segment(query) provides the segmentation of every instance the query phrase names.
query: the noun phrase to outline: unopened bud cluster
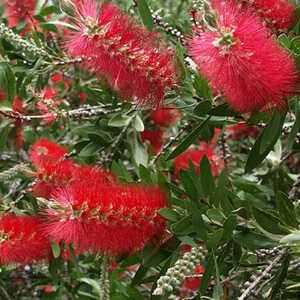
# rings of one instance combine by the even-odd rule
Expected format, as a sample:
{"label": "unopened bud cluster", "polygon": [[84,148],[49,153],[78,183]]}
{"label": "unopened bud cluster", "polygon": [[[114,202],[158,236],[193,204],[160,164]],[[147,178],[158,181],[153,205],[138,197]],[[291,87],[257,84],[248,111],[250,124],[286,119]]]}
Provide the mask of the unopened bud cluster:
{"label": "unopened bud cluster", "polygon": [[200,264],[204,259],[206,252],[201,246],[197,246],[192,248],[190,252],[186,252],[183,257],[176,262],[174,266],[168,269],[165,276],[160,277],[157,283],[157,288],[154,290],[153,295],[161,295],[171,293],[175,288],[180,286],[184,280],[187,275],[193,274],[196,266]]}
{"label": "unopened bud cluster", "polygon": [[1,23],[0,26],[0,37],[5,39],[9,41],[15,47],[24,51],[31,53],[35,56],[48,56],[47,52],[43,49],[38,47],[26,40],[22,39],[22,37],[15,33],[3,23]]}

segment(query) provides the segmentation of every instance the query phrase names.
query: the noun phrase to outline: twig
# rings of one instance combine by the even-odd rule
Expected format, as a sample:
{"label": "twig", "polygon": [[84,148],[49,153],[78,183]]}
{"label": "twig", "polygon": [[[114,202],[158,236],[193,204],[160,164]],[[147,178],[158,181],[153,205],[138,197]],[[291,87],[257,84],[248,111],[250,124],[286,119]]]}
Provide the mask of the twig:
{"label": "twig", "polygon": [[169,138],[169,142],[165,145],[163,147],[156,155],[153,162],[156,163],[158,159],[159,159],[161,155],[165,154],[165,153],[174,143],[178,141],[181,136],[186,130],[188,128],[192,125],[188,123],[184,123],[178,132],[174,137],[171,137]]}
{"label": "twig", "polygon": [[101,166],[105,166],[103,165],[108,164],[112,161],[115,154],[116,149],[119,144],[121,140],[121,139],[127,131],[130,126],[131,123],[137,115],[138,114],[138,110],[135,110],[134,114],[132,115],[128,121],[128,123],[124,127],[114,142],[111,147],[111,151],[106,155],[103,154],[103,152],[101,152],[101,156],[98,163]]}
{"label": "twig", "polygon": [[284,256],[286,252],[286,249],[285,249],[265,268],[265,269],[253,282],[243,293],[238,299],[238,300],[242,300],[246,299],[256,287],[272,270],[282,259]]}

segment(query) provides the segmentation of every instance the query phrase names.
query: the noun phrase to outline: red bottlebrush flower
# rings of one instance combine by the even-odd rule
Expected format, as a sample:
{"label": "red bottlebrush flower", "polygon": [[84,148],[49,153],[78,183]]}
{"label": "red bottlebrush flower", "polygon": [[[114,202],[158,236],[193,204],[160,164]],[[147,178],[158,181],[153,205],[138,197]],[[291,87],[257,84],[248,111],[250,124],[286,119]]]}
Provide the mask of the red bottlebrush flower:
{"label": "red bottlebrush flower", "polygon": [[47,284],[44,288],[44,292],[46,293],[50,293],[54,291],[53,290],[52,286],[48,285]]}
{"label": "red bottlebrush flower", "polygon": [[231,136],[232,139],[236,140],[251,136],[251,137],[255,138],[258,136],[259,132],[258,128],[254,126],[249,126],[245,123],[238,123],[227,127],[225,131],[232,135]]}
{"label": "red bottlebrush flower", "polygon": [[46,139],[41,139],[37,141],[31,146],[30,153],[30,159],[31,161],[37,169],[43,168],[50,163],[55,164],[59,161],[63,160],[64,159],[64,155],[68,153],[69,152],[66,148]]}
{"label": "red bottlebrush flower", "polygon": [[180,119],[180,114],[175,105],[169,105],[174,109],[158,109],[154,111],[151,113],[151,117],[154,123],[159,126],[164,126],[166,127],[171,125]]}
{"label": "red bottlebrush flower", "polygon": [[293,25],[295,18],[295,11],[294,6],[285,0],[244,0],[244,2],[258,14],[259,14],[268,27],[272,28],[276,28],[277,30],[284,31],[290,26]]}
{"label": "red bottlebrush flower", "polygon": [[148,130],[144,130],[141,134],[142,141],[149,141],[149,142],[153,149],[155,153],[157,153],[161,150],[164,143],[164,139],[165,139],[163,130],[158,129],[160,130],[153,130],[155,131]]}
{"label": "red bottlebrush flower", "polygon": [[285,103],[281,98],[290,96],[294,91],[294,87],[296,79],[296,74],[294,62],[286,51],[280,48],[260,22],[248,9],[242,9],[233,1],[227,1],[221,5],[217,5],[218,21],[220,32],[201,32],[197,29],[199,34],[190,40],[189,53],[198,65],[200,70],[201,74],[209,79],[211,86],[223,92],[228,102],[230,107],[240,112],[248,112],[258,110],[285,107]]}
{"label": "red bottlebrush flower", "polygon": [[174,168],[175,166],[174,174],[174,178],[178,178],[180,168],[181,169],[188,170],[189,168],[189,159],[194,165],[199,176],[200,174],[200,162],[205,154],[210,162],[211,170],[213,175],[216,176],[220,173],[223,168],[223,163],[221,157],[213,152],[213,148],[209,148],[201,150],[200,149],[192,148],[189,149],[174,159]]}
{"label": "red bottlebrush flower", "polygon": [[171,51],[162,43],[156,33],[150,33],[140,25],[135,24],[135,20],[129,15],[124,13],[112,3],[104,3],[98,10],[98,4],[92,0],[86,0],[84,1],[76,1],[78,6],[78,12],[80,16],[78,23],[78,32],[71,33],[66,46],[70,55],[75,56],[82,56],[90,57],[91,61],[88,64],[89,68],[94,70],[99,77],[107,82],[110,87],[120,92],[123,98],[129,101],[136,100],[141,104],[145,104],[158,107],[164,97],[166,88],[173,88],[177,86],[176,66],[176,62]]}
{"label": "red bottlebrush flower", "polygon": [[42,235],[40,229],[42,222],[39,217],[10,215],[5,215],[0,218],[0,234],[1,238],[0,243],[0,260],[2,264],[17,263],[26,264],[48,258],[51,252],[50,242]]}
{"label": "red bottlebrush flower", "polygon": [[61,74],[59,73],[57,73],[51,77],[51,81],[54,83],[60,82],[63,81],[63,78]]}
{"label": "red bottlebrush flower", "polygon": [[79,95],[80,103],[86,102],[85,101],[87,98],[87,96],[85,92],[81,92]]}
{"label": "red bottlebrush flower", "polygon": [[4,0],[3,3],[6,8],[7,14],[8,16],[9,26],[15,26],[20,21],[26,20],[31,20],[32,17],[33,19],[34,11],[37,1],[35,0]]}
{"label": "red bottlebrush flower", "polygon": [[49,209],[45,211],[47,217],[47,221],[44,227],[44,231],[46,235],[52,238],[57,242],[61,241],[67,244],[72,244],[80,249],[80,251],[89,250],[95,251],[103,254],[117,256],[141,250],[145,245],[151,241],[160,241],[165,230],[165,219],[158,215],[158,210],[166,205],[167,199],[164,193],[156,187],[104,185],[91,181],[87,182],[81,181],[77,181],[61,188],[51,195],[53,200]]}

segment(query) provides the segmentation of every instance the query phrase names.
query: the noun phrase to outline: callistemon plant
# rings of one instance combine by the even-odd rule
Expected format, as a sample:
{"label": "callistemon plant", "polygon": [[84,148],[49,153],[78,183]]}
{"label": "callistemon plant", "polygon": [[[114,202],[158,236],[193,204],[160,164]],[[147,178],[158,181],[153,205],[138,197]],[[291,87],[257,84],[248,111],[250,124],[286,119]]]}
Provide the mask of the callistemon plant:
{"label": "callistemon plant", "polygon": [[78,299],[119,300],[155,299],[162,300],[212,299],[217,300],[299,300],[300,256],[300,93],[299,89],[300,39],[299,1],[292,0],[45,0],[0,0],[0,300]]}
{"label": "callistemon plant", "polygon": [[39,217],[33,216],[25,216],[9,214],[0,216],[0,260],[1,264],[17,263],[24,264],[29,264],[38,261],[50,258],[51,252],[50,241],[42,234],[41,227],[42,221]]}
{"label": "callistemon plant", "polygon": [[93,0],[88,0],[78,1],[77,6],[70,2],[72,0],[62,0],[62,7],[76,24],[77,32],[71,32],[65,46],[68,50],[68,53],[73,56],[83,56],[91,61],[87,64],[99,77],[103,79],[114,89],[120,92],[123,98],[127,100],[135,100],[140,103],[158,107],[164,97],[166,88],[176,88],[178,81],[176,73],[176,61],[173,56],[173,51],[168,49],[157,34],[150,33],[143,27],[137,24],[135,20],[129,15],[124,13],[112,3],[104,2],[101,6]]}
{"label": "callistemon plant", "polygon": [[295,65],[290,54],[279,46],[277,42],[272,39],[268,31],[254,14],[247,8],[239,6],[235,1],[230,0],[228,1],[214,1],[215,7],[210,7],[211,12],[205,12],[214,20],[212,26],[208,25],[207,30],[203,31],[199,28],[195,27],[195,37],[190,40],[189,47],[189,53],[197,64],[202,75],[208,78],[213,89],[222,92],[227,100],[230,107],[240,112],[247,112],[272,109],[276,108],[281,109],[286,107],[283,98],[292,97],[295,89],[296,77]]}
{"label": "callistemon plant", "polygon": [[105,255],[120,256],[126,254],[131,254],[142,249],[150,242],[159,243],[165,235],[166,225],[166,220],[158,214],[158,210],[167,205],[167,198],[164,192],[158,188],[153,186],[148,187],[140,185],[120,185],[116,183],[111,185],[101,184],[95,175],[94,180],[85,181],[83,177],[81,182],[76,182],[63,186],[52,193],[50,201],[45,203],[50,207],[45,210],[46,218],[44,229],[45,234],[57,242],[61,241],[66,245],[71,244],[77,247],[82,251],[89,250]]}

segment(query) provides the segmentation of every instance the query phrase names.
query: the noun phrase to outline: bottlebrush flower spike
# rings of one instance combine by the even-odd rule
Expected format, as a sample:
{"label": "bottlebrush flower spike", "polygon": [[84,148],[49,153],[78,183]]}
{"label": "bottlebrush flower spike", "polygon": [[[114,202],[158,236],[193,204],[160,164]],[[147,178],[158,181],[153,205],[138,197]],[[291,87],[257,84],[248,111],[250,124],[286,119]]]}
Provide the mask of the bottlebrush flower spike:
{"label": "bottlebrush flower spike", "polygon": [[113,185],[113,186],[97,184],[89,181],[89,183],[77,181],[58,189],[52,196],[51,206],[45,212],[47,219],[44,229],[45,234],[49,237],[53,238],[56,242],[62,241],[66,244],[72,244],[80,249],[80,251],[89,250],[103,254],[117,256],[135,252],[142,249],[145,245],[151,241],[160,241],[165,231],[165,219],[158,215],[158,210],[167,205],[167,199],[164,193],[154,186],[147,187],[141,186],[125,186]]}
{"label": "bottlebrush flower spike", "polygon": [[243,0],[246,4],[248,6],[253,9],[256,13],[260,15],[262,19],[266,24],[266,25],[272,29],[274,28],[280,31],[284,31],[294,23],[295,17],[295,10],[293,5],[286,0]]}
{"label": "bottlebrush flower spike", "polygon": [[15,26],[20,21],[26,20],[31,20],[32,17],[33,19],[34,11],[37,1],[35,0],[4,0],[3,3],[6,8],[7,14],[8,16],[9,26]]}
{"label": "bottlebrush flower spike", "polygon": [[15,263],[30,264],[35,261],[49,258],[51,251],[50,243],[42,234],[40,229],[42,222],[39,217],[31,216],[20,216],[9,214],[11,215],[5,215],[0,218],[0,262],[3,264]]}
{"label": "bottlebrush flower spike", "polygon": [[174,109],[162,109],[164,108],[158,109],[156,110],[151,113],[151,117],[153,121],[156,125],[165,127],[170,126],[180,119],[180,114],[178,108],[177,110],[175,105],[169,105]]}
{"label": "bottlebrush flower spike", "polygon": [[210,163],[211,170],[213,175],[216,176],[222,171],[223,167],[223,163],[221,158],[218,154],[214,154],[213,148],[207,147],[209,148],[203,149],[203,144],[205,143],[201,143],[201,149],[191,148],[186,151],[177,157],[175,158],[174,163],[175,170],[174,171],[174,178],[177,179],[179,175],[179,170],[181,169],[188,170],[189,168],[189,159],[194,165],[199,176],[200,174],[200,163],[204,155],[206,155]]}
{"label": "bottlebrush flower spike", "polygon": [[85,0],[81,1],[76,1],[77,7],[77,11],[80,16],[76,19],[79,32],[71,33],[66,44],[70,56],[84,56],[92,59],[88,64],[89,68],[94,70],[99,77],[107,82],[110,87],[120,92],[123,98],[128,101],[136,101],[140,104],[146,104],[151,106],[158,107],[164,97],[166,88],[173,88],[177,86],[176,66],[176,62],[171,51],[163,44],[156,33],[150,33],[142,26],[135,24],[135,20],[129,15],[124,13],[112,3],[104,3],[98,10],[98,4],[92,0]]}
{"label": "bottlebrush flower spike", "polygon": [[141,137],[142,141],[149,141],[149,142],[153,149],[155,153],[157,153],[161,150],[164,143],[164,138],[166,137],[164,131],[163,131],[159,129],[157,130],[145,130],[142,132],[141,133]]}
{"label": "bottlebrush flower spike", "polygon": [[37,169],[44,168],[49,162],[55,164],[59,161],[64,159],[64,155],[68,153],[69,152],[66,148],[46,139],[40,139],[34,143],[31,147],[29,155],[30,159],[33,164]]}
{"label": "bottlebrush flower spike", "polygon": [[189,53],[198,65],[202,75],[208,78],[212,87],[223,92],[228,102],[230,107],[240,112],[249,112],[263,109],[280,108],[285,107],[285,103],[282,98],[290,96],[294,92],[294,88],[296,79],[296,74],[294,62],[286,51],[279,47],[277,43],[270,37],[267,30],[250,10],[246,8],[242,9],[233,1],[221,2],[225,5],[217,5],[216,8],[218,15],[218,29],[215,31],[203,32],[198,29],[195,31],[199,34],[189,41]]}

